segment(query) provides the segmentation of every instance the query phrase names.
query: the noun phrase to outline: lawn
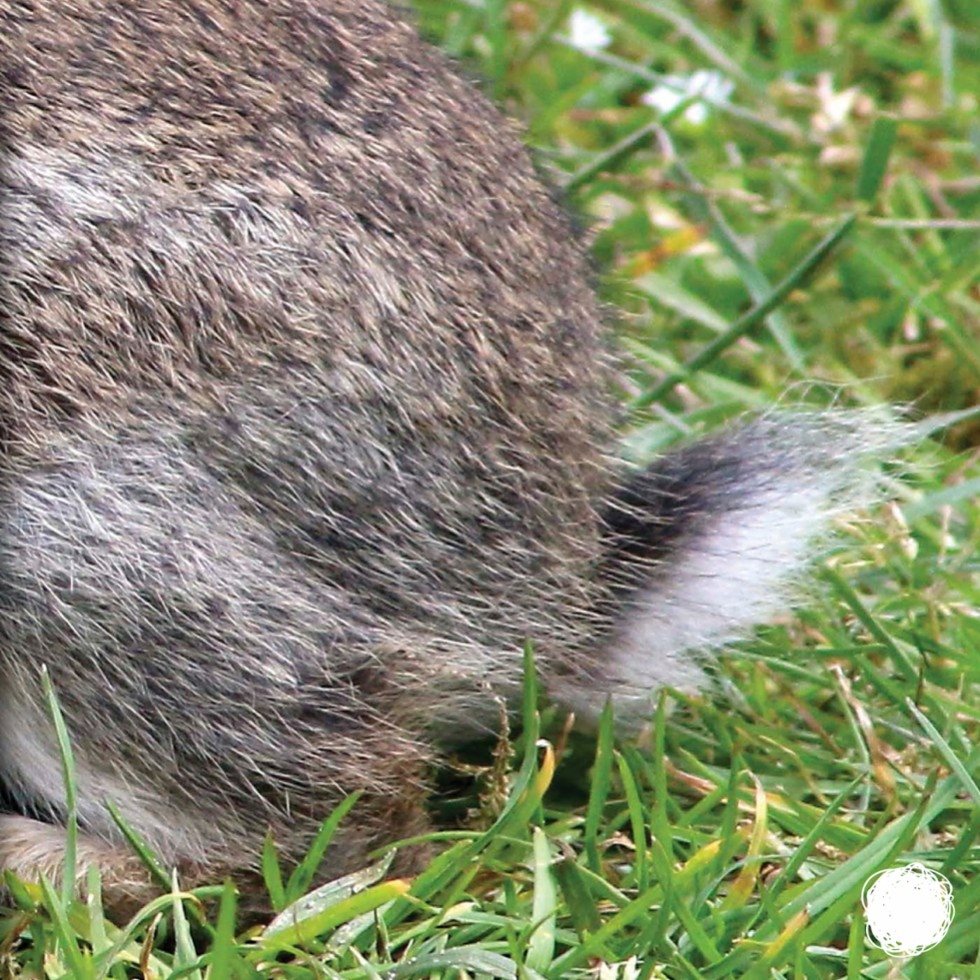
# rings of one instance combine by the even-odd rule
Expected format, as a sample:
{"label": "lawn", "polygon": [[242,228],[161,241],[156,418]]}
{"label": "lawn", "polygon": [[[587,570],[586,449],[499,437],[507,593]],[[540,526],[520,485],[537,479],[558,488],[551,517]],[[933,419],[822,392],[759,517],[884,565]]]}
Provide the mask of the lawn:
{"label": "lawn", "polygon": [[[319,894],[266,929],[235,934],[232,891],[215,883],[218,910],[208,922],[194,902],[161,898],[123,931],[51,891],[0,921],[0,977],[661,977],[980,978],[980,416],[969,415],[980,393],[980,12],[975,0],[792,3],[787,0],[608,0],[596,3],[416,0],[421,26],[523,124],[544,173],[561,188],[591,243],[597,280],[625,356],[623,452],[637,462],[738,415],[779,403],[905,406],[915,419],[950,415],[885,472],[885,504],[843,523],[795,608],[721,657],[716,688],[695,699],[668,692],[652,702],[650,726],[639,739],[616,740],[608,715],[595,735],[567,732],[560,712],[539,700],[529,671],[522,724],[496,746],[477,747],[441,778],[433,806],[447,828],[442,855],[413,882],[386,878],[384,862]],[[944,874],[953,887],[953,925],[935,949],[904,959],[890,957],[867,938],[860,892],[873,872],[914,862]],[[278,907],[286,908],[303,893],[308,869],[279,872],[270,847],[265,870]]]}

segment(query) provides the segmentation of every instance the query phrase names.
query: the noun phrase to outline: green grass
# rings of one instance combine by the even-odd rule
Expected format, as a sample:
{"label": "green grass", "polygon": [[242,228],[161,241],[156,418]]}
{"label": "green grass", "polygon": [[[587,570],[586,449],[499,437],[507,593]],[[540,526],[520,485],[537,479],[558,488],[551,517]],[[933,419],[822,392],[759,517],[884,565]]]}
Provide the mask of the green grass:
{"label": "green grass", "polygon": [[[562,734],[562,718],[528,694],[523,732],[483,774],[478,813],[448,832],[442,855],[411,884],[388,879],[383,862],[306,900],[299,925],[287,914],[265,930],[236,935],[233,892],[216,884],[218,911],[206,922],[194,900],[163,896],[122,931],[56,892],[18,890],[20,910],[0,920],[0,977],[657,977],[980,977],[980,562],[980,420],[952,425],[942,441],[911,450],[891,502],[869,522],[853,524],[814,574],[822,585],[802,607],[723,657],[719,690],[699,699],[664,694],[649,731],[631,743],[615,741],[606,717],[597,737]],[[816,405],[910,403],[926,414],[970,408],[980,392],[980,8],[971,0],[798,4],[783,0],[572,3],[417,0],[425,30],[487,80],[487,89],[524,123],[541,162],[592,230],[596,267],[631,362],[622,399],[631,409],[624,451],[638,461],[746,410],[788,400]],[[913,861],[943,872],[954,885],[956,918],[940,946],[903,964],[866,941],[859,892],[873,871]],[[713,70],[734,83],[728,102],[703,106],[690,96],[662,115],[642,100],[666,78]],[[609,30],[609,44],[588,55],[568,44],[568,14],[575,8],[597,13]],[[270,847],[264,868],[277,908],[289,907],[306,887],[308,869],[279,869]],[[460,813],[447,788],[440,809]]]}

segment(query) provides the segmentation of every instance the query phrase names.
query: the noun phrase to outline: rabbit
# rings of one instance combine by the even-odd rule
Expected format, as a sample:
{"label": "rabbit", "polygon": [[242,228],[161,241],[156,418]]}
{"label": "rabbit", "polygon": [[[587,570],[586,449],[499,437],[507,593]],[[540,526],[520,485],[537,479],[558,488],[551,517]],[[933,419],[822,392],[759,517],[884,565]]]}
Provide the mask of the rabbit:
{"label": "rabbit", "polygon": [[[589,718],[611,697],[623,719],[641,718],[658,686],[696,689],[705,682],[700,651],[723,644],[777,611],[829,515],[855,498],[860,453],[887,438],[858,414],[769,413],[693,443],[637,470],[615,455],[617,360],[581,237],[532,164],[517,129],[391,6],[371,0],[0,0],[0,868],[29,881],[62,873],[67,811],[57,744],[41,680],[46,667],[72,737],[77,781],[78,868],[99,867],[108,910],[122,916],[153,896],[156,887],[109,814],[108,800],[186,887],[231,876],[254,909],[264,907],[257,859],[269,831],[285,861],[301,860],[326,814],[355,789],[363,793],[327,852],[319,881],[362,867],[371,848],[426,831],[427,772],[440,753],[466,735],[492,730],[498,701],[518,698],[527,641],[550,697]],[[409,872],[427,857],[420,848],[403,858]]]}

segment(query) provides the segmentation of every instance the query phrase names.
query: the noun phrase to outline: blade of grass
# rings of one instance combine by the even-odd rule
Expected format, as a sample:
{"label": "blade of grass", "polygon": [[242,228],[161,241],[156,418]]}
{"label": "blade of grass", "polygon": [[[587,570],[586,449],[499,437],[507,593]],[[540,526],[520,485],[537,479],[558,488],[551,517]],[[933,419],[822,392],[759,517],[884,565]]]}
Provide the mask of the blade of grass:
{"label": "blade of grass", "polygon": [[890,156],[894,145],[898,127],[897,120],[890,116],[878,116],[873,122],[857,179],[856,198],[870,205],[874,202],[886,173]]}
{"label": "blade of grass", "polygon": [[[734,263],[753,302],[759,303],[771,292],[772,286],[744,244],[729,225],[719,207],[704,193],[705,188],[680,160],[676,159],[671,167],[671,173],[690,190],[687,199],[697,218],[708,224],[724,254]],[[774,309],[765,319],[765,324],[795,371],[802,372],[805,366],[802,353],[792,336],[788,324],[779,309]]]}
{"label": "blade of grass", "polygon": [[41,671],[42,686],[45,694],[49,714],[55,729],[62,771],[63,786],[65,793],[66,829],[61,889],[62,895],[62,908],[66,910],[75,899],[77,876],[77,839],[78,835],[77,796],[74,758],[68,731],[48,669],[45,665]]}
{"label": "blade of grass", "polygon": [[547,837],[541,827],[535,827],[533,833],[533,864],[534,886],[532,909],[533,930],[527,943],[525,966],[539,973],[545,972],[550,966],[554,957],[557,902],[557,891],[551,869],[551,853]]}
{"label": "blade of grass", "polygon": [[658,401],[676,385],[713,361],[739,339],[759,324],[770,312],[778,307],[794,289],[798,289],[816,269],[841,243],[854,227],[856,216],[852,214],[847,216],[826,236],[809,253],[761,302],[736,320],[729,329],[687,362],[680,370],[669,375],[648,391],[633,400],[629,407],[635,411],[646,407]]}
{"label": "blade of grass", "polygon": [[592,772],[589,797],[586,814],[584,833],[585,851],[589,869],[596,874],[601,874],[601,866],[598,849],[598,835],[604,807],[610,791],[614,758],[613,753],[613,711],[611,701],[607,700],[600,717],[596,746],[596,754]]}
{"label": "blade of grass", "polygon": [[970,795],[975,805],[980,809],[980,788],[957,755],[928,718],[919,710],[911,699],[906,698],[906,706],[909,712],[927,734],[939,752],[959,779],[965,789]]}
{"label": "blade of grass", "polygon": [[82,951],[75,933],[70,925],[63,896],[58,895],[47,878],[42,878],[41,883],[45,906],[50,914],[57,941],[58,948],[65,957],[71,971],[69,975],[75,980],[92,980],[94,967],[90,956]]}
{"label": "blade of grass", "polygon": [[339,803],[321,825],[315,838],[306,855],[290,876],[285,890],[286,904],[296,901],[311,885],[329,846],[340,824],[354,806],[361,795],[361,791],[355,791]]}

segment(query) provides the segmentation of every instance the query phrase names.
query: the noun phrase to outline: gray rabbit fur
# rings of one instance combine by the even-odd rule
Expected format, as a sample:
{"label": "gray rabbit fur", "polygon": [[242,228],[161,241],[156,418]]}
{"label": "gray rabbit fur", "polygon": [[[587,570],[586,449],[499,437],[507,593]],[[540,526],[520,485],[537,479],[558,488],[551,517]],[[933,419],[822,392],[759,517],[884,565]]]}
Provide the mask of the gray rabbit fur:
{"label": "gray rabbit fur", "polygon": [[520,691],[522,645],[530,639],[551,696],[588,715],[613,694],[625,716],[641,714],[657,685],[697,686],[702,671],[692,651],[723,643],[774,611],[829,511],[851,499],[858,450],[879,437],[856,415],[768,415],[691,445],[636,473],[614,459],[614,365],[581,243],[534,171],[516,129],[394,10],[377,0],[0,0],[0,867],[27,879],[59,875],[64,852],[65,794],[40,674],[46,665],[72,734],[77,767],[80,865],[99,864],[110,908],[121,914],[154,890],[105,808],[109,799],[186,886],[231,875],[259,908],[256,862],[269,829],[286,859],[298,861],[330,808],[354,789],[365,793],[326,857],[323,880],[358,867],[371,847],[425,830],[426,771],[440,747],[494,722],[497,704]]}

